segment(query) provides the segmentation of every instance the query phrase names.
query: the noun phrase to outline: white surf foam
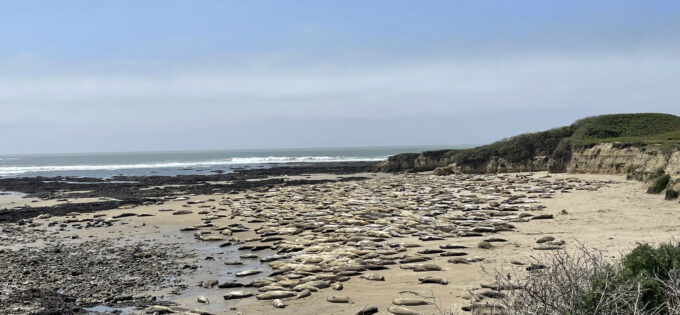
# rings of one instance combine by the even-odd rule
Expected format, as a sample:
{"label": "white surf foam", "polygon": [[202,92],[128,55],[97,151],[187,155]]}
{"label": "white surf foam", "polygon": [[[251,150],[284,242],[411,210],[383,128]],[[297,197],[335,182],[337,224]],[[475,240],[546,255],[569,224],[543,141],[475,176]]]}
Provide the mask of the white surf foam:
{"label": "white surf foam", "polygon": [[28,173],[51,172],[84,171],[111,170],[142,169],[175,168],[208,167],[212,166],[229,165],[263,164],[274,163],[294,163],[317,162],[344,162],[367,161],[379,161],[387,159],[387,156],[381,157],[354,157],[314,156],[292,157],[270,156],[268,157],[257,157],[233,158],[222,160],[215,160],[184,162],[165,162],[149,163],[127,164],[84,165],[56,165],[34,166],[4,166],[0,167],[0,176],[5,175],[14,175]]}

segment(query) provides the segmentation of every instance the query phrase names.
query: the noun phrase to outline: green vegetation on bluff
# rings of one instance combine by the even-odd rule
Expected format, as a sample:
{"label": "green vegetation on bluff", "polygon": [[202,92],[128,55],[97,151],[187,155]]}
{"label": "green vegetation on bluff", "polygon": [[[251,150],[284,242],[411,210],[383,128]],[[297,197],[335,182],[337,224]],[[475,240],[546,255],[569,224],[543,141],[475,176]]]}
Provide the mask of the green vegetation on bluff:
{"label": "green vegetation on bluff", "polygon": [[[571,125],[540,132],[523,134],[471,149],[430,151],[421,153],[425,157],[431,159],[445,158],[458,164],[476,167],[484,164],[494,157],[501,158],[512,163],[527,163],[539,156],[550,157],[557,168],[552,171],[559,171],[569,159],[573,150],[591,147],[599,143],[617,143],[617,146],[636,146],[643,147],[650,144],[660,144],[672,149],[680,149],[680,117],[668,114],[650,113],[639,113],[637,114],[614,114],[590,117],[576,121]],[[404,155],[394,156],[394,161],[404,161],[416,157]]]}
{"label": "green vegetation on bluff", "polygon": [[616,114],[592,117],[580,120],[573,124],[574,130],[572,137],[577,140],[579,144],[586,145],[607,142],[617,142],[629,144],[653,144],[680,143],[680,117],[668,114]]}

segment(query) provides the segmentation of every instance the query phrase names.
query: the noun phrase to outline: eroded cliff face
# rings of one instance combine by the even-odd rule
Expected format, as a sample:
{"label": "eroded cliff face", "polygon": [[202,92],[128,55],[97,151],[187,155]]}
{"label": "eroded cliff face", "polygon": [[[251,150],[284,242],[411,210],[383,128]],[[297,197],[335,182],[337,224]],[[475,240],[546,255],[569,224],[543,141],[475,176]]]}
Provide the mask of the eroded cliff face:
{"label": "eroded cliff face", "polygon": [[680,176],[680,151],[675,150],[670,152],[662,147],[655,145],[650,145],[643,147],[627,146],[623,146],[613,143],[603,143],[587,149],[572,152],[572,156],[567,165],[566,172],[575,173],[621,174],[632,173],[649,174],[660,168],[665,169],[666,173],[674,177]]}
{"label": "eroded cliff face", "polygon": [[437,174],[444,175],[455,173],[493,173],[543,171],[577,173],[616,174],[639,174],[643,176],[650,174],[661,168],[673,178],[680,178],[680,150],[671,150],[660,145],[648,145],[644,147],[639,147],[614,143],[601,143],[590,148],[572,151],[567,154],[560,154],[559,160],[546,155],[539,155],[528,161],[517,163],[498,157],[494,157],[485,162],[460,164],[455,163],[455,151],[443,152],[432,152],[421,154],[401,154],[392,157],[377,167],[382,171],[394,172],[399,171],[433,171]]}
{"label": "eroded cliff face", "polygon": [[514,163],[499,157],[494,157],[488,161],[476,164],[462,164],[452,163],[445,166],[435,168],[434,170],[435,174],[442,175],[457,173],[470,173],[474,174],[497,173],[522,172],[529,172],[544,171],[548,170],[549,157],[545,156],[536,156],[533,160],[522,163]]}

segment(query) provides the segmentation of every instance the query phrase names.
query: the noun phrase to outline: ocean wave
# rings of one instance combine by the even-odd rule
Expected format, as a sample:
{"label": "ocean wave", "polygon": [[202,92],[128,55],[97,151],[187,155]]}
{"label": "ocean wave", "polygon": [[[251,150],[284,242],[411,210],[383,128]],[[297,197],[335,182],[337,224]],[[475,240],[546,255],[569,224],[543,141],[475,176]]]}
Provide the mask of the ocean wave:
{"label": "ocean wave", "polygon": [[387,159],[387,156],[381,157],[355,157],[333,156],[310,156],[294,157],[270,156],[268,157],[245,157],[241,158],[237,157],[223,160],[216,160],[185,162],[158,162],[131,164],[78,165],[56,165],[34,166],[4,166],[0,167],[0,176],[5,175],[14,175],[27,173],[50,172],[83,171],[118,170],[135,169],[179,168],[204,167],[227,165],[267,164],[276,163],[294,163],[317,162],[344,162],[367,161],[379,161]]}

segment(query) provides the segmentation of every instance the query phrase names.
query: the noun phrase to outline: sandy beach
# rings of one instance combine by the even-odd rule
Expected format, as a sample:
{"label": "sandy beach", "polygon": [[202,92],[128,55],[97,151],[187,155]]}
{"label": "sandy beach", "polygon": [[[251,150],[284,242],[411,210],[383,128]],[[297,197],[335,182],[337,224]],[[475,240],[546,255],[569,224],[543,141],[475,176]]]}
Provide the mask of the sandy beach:
{"label": "sandy beach", "polygon": [[[395,313],[395,298],[421,301],[423,305],[400,306],[420,314],[462,313],[472,297],[488,296],[480,285],[492,282],[496,275],[522,275],[529,264],[550,250],[574,250],[580,246],[599,249],[614,257],[640,243],[659,243],[677,238],[680,205],[646,193],[645,184],[612,175],[551,174],[540,172],[515,174],[436,176],[430,173],[404,174],[366,173],[352,175],[367,179],[338,181],[290,186],[276,186],[230,193],[172,195],[156,203],[64,216],[39,217],[14,223],[4,223],[0,247],[4,268],[29,263],[19,252],[34,248],[33,258],[49,259],[52,247],[104,242],[112,247],[157,249],[152,254],[134,256],[145,276],[138,275],[139,270],[119,269],[121,275],[142,278],[113,295],[72,290],[78,300],[74,304],[92,312],[153,313],[152,305],[163,305],[158,310],[220,314],[355,314],[365,306],[377,307],[379,314]],[[49,275],[5,273],[0,287],[4,288],[3,313],[21,313],[41,306],[11,301],[12,294],[50,280]],[[46,206],[87,201],[75,199],[60,201],[6,195],[0,197],[0,207]],[[342,176],[329,174],[285,178],[291,180],[302,178],[332,180]],[[161,251],[168,254],[161,268],[158,256]],[[283,308],[273,307],[274,297],[280,297]],[[435,283],[421,283],[422,277],[431,277]],[[536,241],[547,236],[552,237],[540,245]],[[92,282],[98,282],[97,275],[90,275]],[[252,271],[250,275],[240,276],[242,271]],[[49,268],[50,262],[37,263]],[[142,263],[147,257],[155,262]]]}

